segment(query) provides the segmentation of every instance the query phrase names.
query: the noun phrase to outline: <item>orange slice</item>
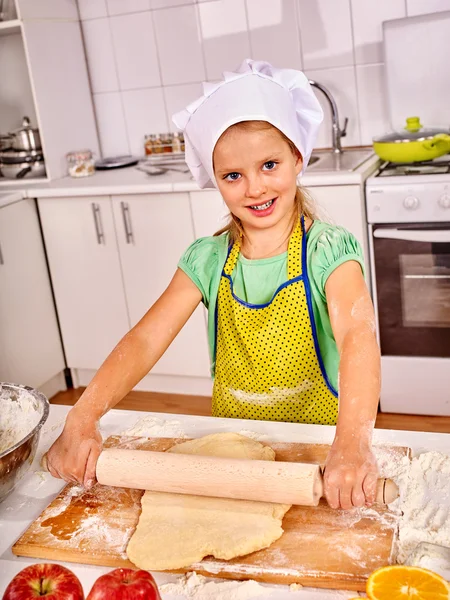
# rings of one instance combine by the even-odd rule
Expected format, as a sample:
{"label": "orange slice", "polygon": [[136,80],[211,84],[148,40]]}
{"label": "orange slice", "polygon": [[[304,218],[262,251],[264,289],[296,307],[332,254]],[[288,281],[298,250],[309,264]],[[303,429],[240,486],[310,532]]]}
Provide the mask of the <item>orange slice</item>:
{"label": "orange slice", "polygon": [[401,565],[394,565],[381,568],[372,573],[367,581],[366,592],[368,596],[371,600],[450,600],[450,587],[444,578],[429,570],[417,567]]}

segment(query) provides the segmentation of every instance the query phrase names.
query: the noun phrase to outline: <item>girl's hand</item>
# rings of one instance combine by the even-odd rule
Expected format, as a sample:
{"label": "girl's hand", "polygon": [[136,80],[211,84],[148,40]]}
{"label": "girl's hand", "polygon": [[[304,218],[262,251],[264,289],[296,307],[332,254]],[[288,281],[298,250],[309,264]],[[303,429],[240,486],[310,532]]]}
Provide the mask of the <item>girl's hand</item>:
{"label": "girl's hand", "polygon": [[376,459],[369,444],[339,442],[335,440],[328,455],[325,466],[324,479],[324,493],[330,507],[336,509],[349,509],[354,507],[371,506],[375,500],[378,475],[378,469]]}
{"label": "girl's hand", "polygon": [[47,468],[54,477],[63,479],[68,482],[80,484],[89,489],[95,481],[95,472],[96,464],[102,448],[102,438],[98,428],[97,422],[88,422],[84,419],[79,418],[73,410],[68,416],[62,433],[51,447],[47,454]]}

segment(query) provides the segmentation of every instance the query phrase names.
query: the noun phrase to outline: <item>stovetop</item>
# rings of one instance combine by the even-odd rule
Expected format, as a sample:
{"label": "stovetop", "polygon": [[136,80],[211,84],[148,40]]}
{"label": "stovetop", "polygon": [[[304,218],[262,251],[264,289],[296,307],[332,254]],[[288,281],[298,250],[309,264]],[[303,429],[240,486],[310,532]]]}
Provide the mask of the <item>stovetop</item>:
{"label": "stovetop", "polygon": [[384,163],[380,168],[375,177],[378,177],[410,176],[443,174],[450,173],[450,157],[447,155],[436,160],[411,163]]}

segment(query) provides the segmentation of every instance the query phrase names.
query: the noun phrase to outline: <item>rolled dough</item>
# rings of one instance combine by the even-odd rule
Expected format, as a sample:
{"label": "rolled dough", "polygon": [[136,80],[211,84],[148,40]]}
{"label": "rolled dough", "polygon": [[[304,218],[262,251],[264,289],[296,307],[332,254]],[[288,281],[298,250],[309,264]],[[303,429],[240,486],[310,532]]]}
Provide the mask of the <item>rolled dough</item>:
{"label": "rolled dough", "polygon": [[[238,556],[242,556],[269,546],[283,534],[281,522],[290,505],[146,491],[142,498],[142,510],[137,527],[129,542],[127,549],[128,558],[139,568],[149,570],[167,570],[187,567],[207,556],[228,560]],[[233,433],[218,433],[176,445],[168,452],[261,460],[275,460],[275,453],[271,448],[244,436]]]}

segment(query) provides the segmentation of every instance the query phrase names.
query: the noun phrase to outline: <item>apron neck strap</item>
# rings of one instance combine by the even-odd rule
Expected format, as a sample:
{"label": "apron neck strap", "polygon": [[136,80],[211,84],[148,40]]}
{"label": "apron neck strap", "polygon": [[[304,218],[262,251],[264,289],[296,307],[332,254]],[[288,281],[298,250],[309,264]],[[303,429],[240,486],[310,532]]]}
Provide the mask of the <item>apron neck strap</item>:
{"label": "apron neck strap", "polygon": [[[288,280],[301,276],[303,272],[303,262],[304,256],[303,247],[306,239],[304,218],[303,214],[298,221],[290,237],[288,248]],[[234,270],[238,259],[241,247],[241,243],[238,239],[230,248],[224,269],[224,274],[230,276]]]}

